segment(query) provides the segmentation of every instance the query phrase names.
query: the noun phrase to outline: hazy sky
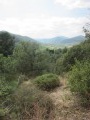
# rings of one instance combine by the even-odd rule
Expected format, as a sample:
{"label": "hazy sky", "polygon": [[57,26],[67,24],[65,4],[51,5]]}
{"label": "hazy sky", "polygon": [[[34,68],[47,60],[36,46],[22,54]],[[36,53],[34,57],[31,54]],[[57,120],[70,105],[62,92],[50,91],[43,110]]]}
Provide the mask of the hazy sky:
{"label": "hazy sky", "polygon": [[65,36],[70,37],[78,35],[83,34],[83,32],[82,27],[87,23],[89,19],[88,18],[89,11],[88,8],[90,8],[90,0],[0,0],[0,30],[4,30],[8,31],[12,33],[24,35],[29,36],[33,38],[45,38],[59,36]]}

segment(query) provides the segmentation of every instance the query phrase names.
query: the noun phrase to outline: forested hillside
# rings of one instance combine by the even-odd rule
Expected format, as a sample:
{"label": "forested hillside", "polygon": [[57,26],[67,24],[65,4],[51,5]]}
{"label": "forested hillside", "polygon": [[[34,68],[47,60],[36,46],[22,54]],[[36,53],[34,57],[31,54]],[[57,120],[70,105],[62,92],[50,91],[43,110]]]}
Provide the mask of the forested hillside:
{"label": "forested hillside", "polygon": [[[15,36],[7,32],[0,32],[0,120],[59,120],[58,118],[56,119],[56,108],[52,98],[49,94],[51,94],[55,89],[60,88],[63,86],[63,82],[62,82],[65,78],[65,85],[66,83],[65,89],[67,89],[68,88],[73,95],[71,96],[77,96],[77,99],[79,99],[78,104],[85,109],[90,108],[90,38],[89,33],[85,32],[86,36],[86,40],[82,42],[78,45],[73,46],[70,48],[56,49],[52,49],[52,50],[48,48],[42,50],[41,45],[31,39],[31,41],[29,41],[27,37],[21,38],[23,37],[17,36],[15,39]],[[15,44],[16,38],[17,40],[22,39],[16,44]],[[68,115],[70,111],[68,111],[67,113],[67,117]],[[66,99],[69,99],[68,95]],[[73,106],[75,106],[74,104],[73,102]],[[81,120],[82,118],[78,119]],[[26,39],[28,40],[23,40]]]}
{"label": "forested hillside", "polygon": [[[36,40],[34,40],[34,39],[29,37],[16,34],[10,33],[10,34],[13,38],[16,43],[20,42],[21,41],[32,42],[36,42]],[[0,31],[0,35],[2,32],[8,32],[6,31]]]}

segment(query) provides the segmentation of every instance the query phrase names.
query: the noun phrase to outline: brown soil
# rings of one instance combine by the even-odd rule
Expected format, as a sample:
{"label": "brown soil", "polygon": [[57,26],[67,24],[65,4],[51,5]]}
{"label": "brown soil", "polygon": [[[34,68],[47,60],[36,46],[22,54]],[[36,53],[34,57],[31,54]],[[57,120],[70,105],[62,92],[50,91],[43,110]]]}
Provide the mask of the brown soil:
{"label": "brown soil", "polygon": [[47,94],[49,94],[49,95],[53,101],[55,105],[55,119],[53,120],[90,120],[90,109],[85,109],[85,108],[80,106],[77,101],[76,97],[73,95],[71,93],[69,89],[66,85],[66,80],[64,79],[61,80],[62,86],[59,87],[53,91]]}

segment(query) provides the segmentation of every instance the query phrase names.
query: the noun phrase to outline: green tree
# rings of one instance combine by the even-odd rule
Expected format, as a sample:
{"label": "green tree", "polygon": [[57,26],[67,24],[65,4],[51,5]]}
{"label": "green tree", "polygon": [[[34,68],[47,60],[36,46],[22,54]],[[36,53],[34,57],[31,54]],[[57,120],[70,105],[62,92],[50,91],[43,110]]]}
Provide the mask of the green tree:
{"label": "green tree", "polygon": [[38,44],[31,42],[20,42],[16,47],[14,51],[13,56],[16,61],[16,68],[18,73],[27,75],[32,74],[33,74],[34,70],[35,59],[37,48],[38,50]]}
{"label": "green tree", "polygon": [[2,54],[7,57],[7,56],[12,54],[13,52],[14,47],[15,43],[14,41],[14,37],[7,32],[3,31],[1,32],[0,33],[0,54]]}
{"label": "green tree", "polygon": [[[66,72],[70,71],[71,68],[74,64],[75,66],[75,60],[81,61],[88,60],[90,59],[90,38],[86,39],[85,41],[78,45],[71,47],[73,48],[68,49],[67,53],[63,54],[62,58],[61,59],[63,58],[63,60],[61,60],[63,62],[59,62],[58,63],[57,65],[59,65],[59,63],[60,63],[60,66],[61,66],[63,71],[61,72]],[[58,60],[60,61],[60,59]]]}

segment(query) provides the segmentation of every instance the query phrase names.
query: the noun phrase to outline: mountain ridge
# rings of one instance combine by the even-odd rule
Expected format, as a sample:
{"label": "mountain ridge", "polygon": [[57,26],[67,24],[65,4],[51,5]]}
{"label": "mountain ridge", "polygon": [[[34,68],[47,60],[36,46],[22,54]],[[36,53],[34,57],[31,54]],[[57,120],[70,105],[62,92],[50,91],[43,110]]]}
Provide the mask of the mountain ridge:
{"label": "mountain ridge", "polygon": [[[67,45],[65,46],[71,45],[75,45],[80,43],[84,41],[85,40],[85,36],[80,35],[78,36],[72,37],[70,38],[62,36],[58,37],[51,38],[47,39],[38,39],[40,40],[36,39],[36,40],[41,43],[44,44],[58,45]],[[45,42],[45,40],[46,40],[46,41]]]}
{"label": "mountain ridge", "polygon": [[[67,47],[75,45],[80,43],[84,41],[85,40],[85,36],[83,36],[81,35],[69,38],[64,36],[57,36],[52,38],[48,38],[44,39],[46,38],[38,39],[34,39],[30,37],[21,35],[15,34],[9,32],[7,33],[9,33],[13,36],[14,36],[15,43],[16,42],[23,41],[32,42],[36,42],[40,44],[50,46],[48,45],[59,46],[66,46]],[[0,31],[1,32],[6,32],[8,31]]]}

